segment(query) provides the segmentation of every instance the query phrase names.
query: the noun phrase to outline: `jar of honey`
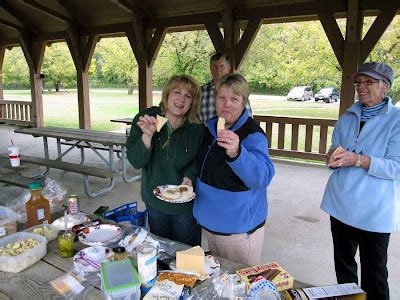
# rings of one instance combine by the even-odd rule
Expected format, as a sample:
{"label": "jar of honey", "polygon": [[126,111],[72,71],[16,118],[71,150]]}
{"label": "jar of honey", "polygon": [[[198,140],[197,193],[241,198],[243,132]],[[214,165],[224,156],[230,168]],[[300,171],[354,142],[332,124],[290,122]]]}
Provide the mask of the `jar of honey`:
{"label": "jar of honey", "polygon": [[128,257],[128,254],[125,248],[126,247],[115,247],[111,250],[113,250],[114,257],[114,261],[121,260],[122,260]]}

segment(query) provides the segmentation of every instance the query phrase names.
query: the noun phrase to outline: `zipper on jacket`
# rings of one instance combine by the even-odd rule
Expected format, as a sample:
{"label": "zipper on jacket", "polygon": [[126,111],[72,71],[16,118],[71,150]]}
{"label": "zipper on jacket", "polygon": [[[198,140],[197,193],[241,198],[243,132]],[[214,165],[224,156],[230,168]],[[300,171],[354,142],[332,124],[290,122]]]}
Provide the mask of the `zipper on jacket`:
{"label": "zipper on jacket", "polygon": [[209,153],[215,144],[216,143],[216,139],[215,138],[213,142],[209,147],[209,148],[206,153],[205,158],[203,161],[200,174],[199,178],[202,179],[202,175],[205,163],[208,158]]}

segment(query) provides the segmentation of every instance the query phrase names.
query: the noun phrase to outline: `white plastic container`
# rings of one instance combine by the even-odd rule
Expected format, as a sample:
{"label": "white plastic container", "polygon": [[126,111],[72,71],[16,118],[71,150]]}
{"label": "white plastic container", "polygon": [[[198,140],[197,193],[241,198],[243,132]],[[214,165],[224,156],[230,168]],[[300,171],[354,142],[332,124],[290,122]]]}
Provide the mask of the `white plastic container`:
{"label": "white plastic container", "polygon": [[27,251],[19,255],[15,256],[6,256],[4,255],[0,256],[0,271],[15,273],[17,273],[27,268],[37,262],[47,254],[47,242],[46,238],[40,235],[32,233],[24,232],[17,232],[5,237],[0,240],[0,247],[6,247],[7,244],[16,242],[22,240],[27,240],[31,238],[39,241],[39,244]]}
{"label": "white plastic container", "polygon": [[14,233],[17,231],[17,225],[16,221],[17,219],[17,215],[15,212],[8,208],[3,206],[0,206],[0,237]]}
{"label": "white plastic container", "polygon": [[106,300],[139,300],[141,295],[140,288],[140,281],[139,276],[130,258],[126,259],[102,263],[101,266],[102,290]]}
{"label": "white plastic container", "polygon": [[57,238],[58,234],[60,230],[56,227],[51,225],[52,224],[41,224],[29,228],[23,231],[38,234],[44,236],[48,241],[49,242]]}

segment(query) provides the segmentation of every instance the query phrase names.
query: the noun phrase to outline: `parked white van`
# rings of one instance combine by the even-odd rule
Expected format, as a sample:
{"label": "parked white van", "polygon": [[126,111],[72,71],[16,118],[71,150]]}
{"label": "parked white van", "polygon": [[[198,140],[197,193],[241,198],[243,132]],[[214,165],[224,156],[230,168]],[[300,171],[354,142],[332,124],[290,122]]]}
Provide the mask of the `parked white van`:
{"label": "parked white van", "polygon": [[287,100],[305,101],[310,100],[312,99],[313,95],[313,94],[312,90],[310,86],[299,86],[292,88],[291,91],[290,91],[287,96]]}

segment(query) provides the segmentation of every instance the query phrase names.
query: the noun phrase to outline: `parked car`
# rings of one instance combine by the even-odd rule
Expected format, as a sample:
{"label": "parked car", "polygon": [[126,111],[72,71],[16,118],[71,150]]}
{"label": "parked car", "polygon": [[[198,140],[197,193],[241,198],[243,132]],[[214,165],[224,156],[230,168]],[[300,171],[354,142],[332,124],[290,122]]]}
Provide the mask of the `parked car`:
{"label": "parked car", "polygon": [[305,101],[310,100],[312,99],[313,95],[313,94],[312,90],[310,86],[299,86],[292,88],[291,91],[290,91],[287,96],[287,100]]}
{"label": "parked car", "polygon": [[339,97],[339,95],[337,89],[332,87],[325,87],[327,88],[322,88],[319,92],[315,94],[314,98],[316,102],[320,100],[322,100],[328,103],[331,101],[333,101],[337,102]]}

